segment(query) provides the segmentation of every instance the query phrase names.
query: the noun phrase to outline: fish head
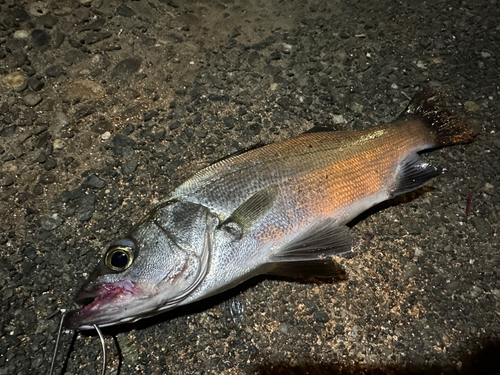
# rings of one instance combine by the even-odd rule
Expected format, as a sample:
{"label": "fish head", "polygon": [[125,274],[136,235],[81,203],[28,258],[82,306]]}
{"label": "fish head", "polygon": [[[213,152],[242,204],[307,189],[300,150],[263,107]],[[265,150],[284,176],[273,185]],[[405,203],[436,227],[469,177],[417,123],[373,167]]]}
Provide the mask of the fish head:
{"label": "fish head", "polygon": [[75,296],[75,301],[84,307],[68,312],[65,321],[65,327],[73,329],[92,329],[94,324],[101,327],[136,321],[175,307],[191,293],[201,283],[207,272],[210,260],[213,236],[219,220],[205,207],[194,203],[173,201],[160,205],[144,220],[135,226],[127,237],[114,242],[107,250],[99,263]]}

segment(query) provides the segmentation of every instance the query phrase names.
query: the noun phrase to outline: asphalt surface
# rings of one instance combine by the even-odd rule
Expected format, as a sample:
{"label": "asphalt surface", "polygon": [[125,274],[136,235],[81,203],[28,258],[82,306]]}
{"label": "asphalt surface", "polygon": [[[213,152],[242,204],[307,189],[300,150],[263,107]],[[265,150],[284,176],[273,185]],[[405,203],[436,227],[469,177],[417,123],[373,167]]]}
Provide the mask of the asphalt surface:
{"label": "asphalt surface", "polygon": [[[432,1],[201,1],[155,0],[147,1],[59,0],[39,2],[0,0],[0,374],[47,374],[59,320],[46,318],[58,308],[74,308],[72,297],[111,241],[123,234],[181,182],[219,158],[258,143],[269,143],[291,137],[321,123],[336,129],[361,129],[394,119],[421,87],[430,87],[444,94],[457,112],[472,119],[483,130],[475,143],[425,153],[425,159],[447,171],[417,192],[378,207],[355,222],[352,230],[357,244],[352,257],[340,260],[345,277],[325,283],[261,278],[228,293],[136,324],[105,331],[108,350],[107,374],[500,374],[500,253],[499,248],[500,60],[500,5],[496,0]],[[55,374],[97,374],[101,365],[100,343],[95,335],[64,331]]]}

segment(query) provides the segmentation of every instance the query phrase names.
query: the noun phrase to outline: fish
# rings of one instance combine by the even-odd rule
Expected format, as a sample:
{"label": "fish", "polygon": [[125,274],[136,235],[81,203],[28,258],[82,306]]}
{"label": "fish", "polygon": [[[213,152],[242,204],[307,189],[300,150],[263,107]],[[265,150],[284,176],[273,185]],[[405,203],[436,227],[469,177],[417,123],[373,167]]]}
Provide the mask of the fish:
{"label": "fish", "polygon": [[145,218],[135,225],[127,236],[112,243],[76,295],[75,300],[81,307],[66,313],[64,324],[68,329],[83,330],[134,322],[226,291],[257,275],[298,275],[302,273],[329,276],[336,270],[334,257],[351,251],[353,241],[347,224],[370,207],[399,195],[417,189],[443,172],[422,159],[418,154],[425,150],[472,142],[479,133],[479,129],[467,120],[455,115],[435,91],[423,90],[416,95],[402,114],[392,122],[361,130],[343,131],[310,131],[293,138],[247,151],[224,159],[203,169],[180,185]]}

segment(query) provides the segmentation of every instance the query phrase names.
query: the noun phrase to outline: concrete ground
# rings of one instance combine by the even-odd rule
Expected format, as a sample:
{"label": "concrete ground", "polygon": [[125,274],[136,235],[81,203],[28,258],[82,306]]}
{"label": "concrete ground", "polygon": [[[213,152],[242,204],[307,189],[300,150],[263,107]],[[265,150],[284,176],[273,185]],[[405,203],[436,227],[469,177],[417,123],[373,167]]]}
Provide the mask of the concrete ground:
{"label": "concrete ground", "polygon": [[[55,309],[75,307],[72,297],[112,240],[121,236],[182,181],[219,158],[258,143],[270,143],[294,136],[321,123],[337,129],[361,129],[394,119],[422,86],[442,92],[461,115],[471,118],[483,131],[473,144],[428,152],[424,157],[434,165],[446,168],[446,173],[404,199],[380,206],[358,220],[351,230],[357,244],[353,256],[340,260],[346,278],[325,283],[260,278],[226,294],[137,323],[106,330],[109,374],[500,374],[500,254],[499,247],[500,168],[500,8],[496,0],[402,1],[231,0],[195,1],[167,0],[133,1],[73,0],[33,1],[0,0],[0,374],[47,374],[59,321],[46,319]],[[102,354],[96,334],[63,332],[55,374],[99,374]]]}

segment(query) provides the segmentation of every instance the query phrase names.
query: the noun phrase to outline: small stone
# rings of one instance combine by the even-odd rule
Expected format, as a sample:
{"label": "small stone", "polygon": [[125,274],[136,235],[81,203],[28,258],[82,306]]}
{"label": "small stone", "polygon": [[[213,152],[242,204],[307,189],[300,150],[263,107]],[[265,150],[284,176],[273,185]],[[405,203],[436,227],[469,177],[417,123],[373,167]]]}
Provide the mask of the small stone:
{"label": "small stone", "polygon": [[44,82],[38,78],[32,77],[28,79],[28,86],[34,91],[40,91],[44,86]]}
{"label": "small stone", "polygon": [[471,297],[474,298],[475,298],[484,292],[484,290],[474,285],[470,290]]}
{"label": "small stone", "polygon": [[91,174],[82,184],[81,186],[84,188],[88,188],[101,189],[106,185],[106,182],[95,174]]}
{"label": "small stone", "polygon": [[53,144],[53,146],[54,150],[58,150],[63,149],[65,145],[64,140],[60,139],[55,139],[52,144]]}
{"label": "small stone", "polygon": [[117,9],[117,13],[122,16],[125,17],[131,17],[135,15],[136,14],[135,11],[126,5],[125,4],[121,4]]}
{"label": "small stone", "polygon": [[323,311],[316,311],[313,316],[316,322],[321,323],[327,323],[330,319],[327,313]]}
{"label": "small stone", "polygon": [[87,194],[89,195],[84,195],[79,199],[79,203],[77,209],[75,213],[75,217],[80,221],[87,221],[91,219],[95,210],[96,194]]}
{"label": "small stone", "polygon": [[46,162],[44,164],[44,169],[48,171],[53,169],[57,166],[57,162],[52,158],[48,158]]}
{"label": "small stone", "polygon": [[94,44],[101,41],[106,39],[112,36],[111,32],[105,31],[107,32],[89,32],[89,33],[85,35],[84,40],[85,44],[88,45]]}
{"label": "small stone", "polygon": [[45,15],[49,13],[49,7],[47,3],[45,2],[39,1],[37,2],[31,3],[29,6],[29,12],[32,16],[39,17]]}
{"label": "small stone", "polygon": [[42,15],[42,16],[38,18],[38,24],[39,24],[46,28],[50,29],[54,27],[57,23],[58,19],[52,15],[50,14],[45,14],[47,15]]}
{"label": "small stone", "polygon": [[422,61],[418,61],[416,65],[417,65],[418,68],[422,69],[426,69],[426,66]]}
{"label": "small stone", "polygon": [[135,146],[135,142],[133,139],[126,136],[122,134],[118,134],[113,137],[113,138],[112,142],[114,147],[113,146],[113,151],[116,155],[128,157],[133,156],[134,152],[133,146]]}
{"label": "small stone", "polygon": [[491,57],[491,54],[489,52],[483,51],[480,53],[482,58],[487,58]]}
{"label": "small stone", "polygon": [[26,21],[29,17],[28,13],[23,9],[19,7],[15,7],[11,12],[11,15],[13,19],[17,22],[22,22]]}
{"label": "small stone", "polygon": [[232,129],[234,126],[234,118],[232,116],[222,117],[223,122],[225,125],[227,129]]}
{"label": "small stone", "polygon": [[27,60],[27,56],[24,52],[20,51],[19,51],[9,54],[6,59],[5,58],[4,67],[10,69],[14,69],[22,67],[26,62]]}
{"label": "small stone", "polygon": [[9,172],[15,172],[19,169],[18,168],[17,164],[13,161],[6,161],[2,166],[2,171]]}
{"label": "small stone", "polygon": [[179,128],[181,124],[180,123],[179,121],[176,121],[174,122],[169,125],[169,129],[172,130]]}
{"label": "small stone", "polygon": [[474,102],[472,101],[468,101],[464,103],[464,105],[465,109],[470,112],[476,112],[480,110],[480,106]]}
{"label": "small stone", "polygon": [[203,139],[204,138],[207,136],[208,132],[206,129],[201,129],[196,131],[196,136]]}
{"label": "small stone", "polygon": [[29,35],[29,31],[27,30],[16,30],[13,35],[14,38],[17,39],[28,39]]}
{"label": "small stone", "polygon": [[333,114],[332,119],[335,124],[345,124],[346,122],[346,121],[343,115],[334,115]]}
{"label": "small stone", "polygon": [[12,185],[14,183],[14,179],[9,175],[6,175],[1,178],[0,179],[0,186],[4,186],[4,187]]}
{"label": "small stone", "polygon": [[64,70],[62,66],[58,64],[56,65],[51,66],[45,70],[45,74],[50,77],[56,78],[63,74],[64,72]]}
{"label": "small stone", "polygon": [[6,75],[2,78],[2,83],[9,88],[16,90],[23,86],[25,82],[25,78],[21,73],[17,72],[13,72]]}
{"label": "small stone", "polygon": [[50,43],[51,39],[50,35],[46,32],[44,30],[36,29],[31,32],[31,38],[33,42],[33,44],[37,47],[42,47],[46,46]]}
{"label": "small stone", "polygon": [[68,97],[72,99],[80,98],[85,99],[94,99],[104,97],[106,93],[105,89],[102,86],[95,82],[90,80],[79,80],[81,81],[76,81],[68,85],[67,90]]}
{"label": "small stone", "polygon": [[363,105],[359,104],[360,103],[352,102],[354,103],[350,103],[347,107],[352,111],[356,113],[362,113],[364,108]]}
{"label": "small stone", "polygon": [[53,214],[51,215],[46,217],[42,219],[41,224],[42,229],[46,230],[47,231],[51,231],[55,229],[60,226],[63,222],[63,219],[57,214]]}
{"label": "small stone", "polygon": [[32,93],[28,93],[24,98],[25,103],[29,106],[34,107],[42,101],[42,97],[40,95]]}
{"label": "small stone", "polygon": [[45,173],[40,176],[39,181],[41,184],[46,185],[52,184],[55,180],[55,177],[50,173]]}
{"label": "small stone", "polygon": [[123,175],[129,175],[133,173],[134,173],[137,168],[138,164],[138,161],[135,159],[133,159],[127,162],[122,165],[121,170]]}
{"label": "small stone", "polygon": [[138,70],[140,66],[142,59],[129,58],[121,61],[115,67],[112,72],[111,77],[121,79],[126,79]]}
{"label": "small stone", "polygon": [[36,160],[39,163],[45,163],[47,160],[47,156],[45,151],[41,151]]}
{"label": "small stone", "polygon": [[108,131],[107,131],[101,135],[101,139],[104,140],[106,140],[110,138],[111,137],[111,133]]}
{"label": "small stone", "polygon": [[258,52],[256,51],[252,51],[254,52],[251,52],[248,58],[248,63],[252,66],[256,66],[258,61],[260,60],[260,56]]}

